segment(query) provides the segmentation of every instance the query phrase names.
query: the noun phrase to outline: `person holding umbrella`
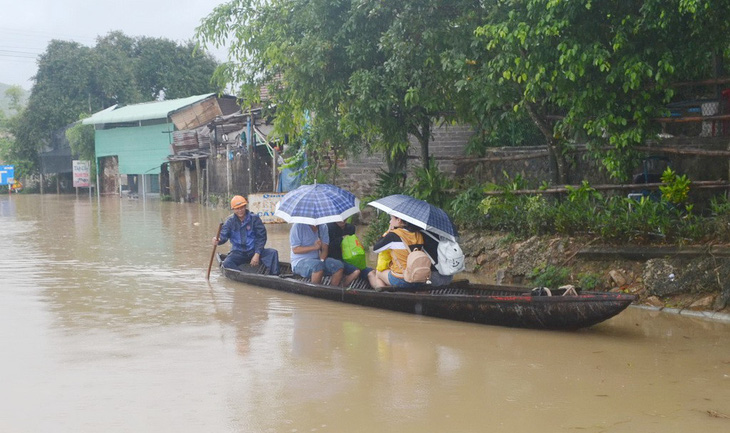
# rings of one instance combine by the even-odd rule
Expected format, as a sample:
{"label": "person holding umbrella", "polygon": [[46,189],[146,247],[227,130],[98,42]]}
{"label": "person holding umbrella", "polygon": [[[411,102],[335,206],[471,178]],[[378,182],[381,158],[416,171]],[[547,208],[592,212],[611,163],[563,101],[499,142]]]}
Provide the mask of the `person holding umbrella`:
{"label": "person holding umbrella", "polygon": [[344,265],[342,261],[328,257],[329,237],[328,229],[326,224],[312,225],[297,223],[292,226],[290,233],[291,255],[291,263],[293,272],[306,278],[311,278],[312,283],[320,284],[324,276],[331,276],[330,285],[337,286],[341,284],[346,287],[359,276],[360,270],[356,268],[346,275]]}
{"label": "person holding umbrella", "polygon": [[367,278],[372,288],[377,291],[381,291],[390,286],[396,288],[410,288],[417,284],[406,282],[404,276],[405,268],[410,251],[415,248],[423,249],[424,245],[424,238],[418,227],[394,215],[391,215],[389,229],[380,240],[376,241],[373,246],[373,251],[378,253],[389,250],[391,257],[389,268],[385,270],[368,273]]}
{"label": "person holding umbrella", "polygon": [[312,185],[303,185],[287,193],[277,205],[275,215],[294,225],[290,229],[291,263],[293,272],[306,278],[310,278],[313,283],[320,284],[324,276],[331,276],[330,284],[347,286],[359,276],[361,270],[348,268],[349,273],[345,274],[345,266],[341,261],[328,257],[330,240],[327,223],[344,221],[352,215],[359,212],[359,200],[351,193],[333,185],[316,183]]}
{"label": "person holding umbrella", "polygon": [[279,275],[279,259],[277,250],[264,247],[267,241],[267,231],[259,216],[247,210],[247,199],[237,194],[231,200],[232,215],[228,217],[221,227],[220,236],[213,238],[213,246],[220,245],[230,240],[231,244],[231,250],[222,264],[224,268],[239,269],[240,265],[248,263],[255,268],[263,263],[270,274]]}
{"label": "person holding umbrella", "polygon": [[[399,221],[407,223],[416,230],[420,230],[423,235],[423,241],[425,249],[431,259],[432,264],[431,275],[431,284],[435,286],[445,285],[451,282],[453,274],[463,269],[463,260],[459,261],[458,265],[452,260],[445,260],[440,263],[439,244],[448,243],[458,246],[456,242],[458,234],[456,228],[445,211],[425,201],[403,194],[394,194],[373,201],[367,204],[391,215],[391,227],[400,225]],[[377,248],[382,243],[378,242],[374,246],[376,252],[382,250]],[[384,242],[385,238],[380,241]]]}

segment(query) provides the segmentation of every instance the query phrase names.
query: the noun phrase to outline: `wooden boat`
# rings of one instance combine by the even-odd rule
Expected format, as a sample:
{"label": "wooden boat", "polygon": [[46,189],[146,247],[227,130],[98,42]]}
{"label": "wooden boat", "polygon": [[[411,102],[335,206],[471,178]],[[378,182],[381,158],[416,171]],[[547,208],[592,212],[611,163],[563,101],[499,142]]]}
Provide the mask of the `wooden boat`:
{"label": "wooden boat", "polygon": [[[217,254],[221,272],[227,278],[247,284],[334,301],[446,319],[492,325],[535,329],[572,330],[588,327],[604,321],[618,314],[625,309],[636,299],[634,295],[609,292],[594,292],[562,289],[548,290],[514,286],[474,284],[464,281],[455,281],[447,286],[436,287],[425,284],[408,291],[390,291],[378,292],[372,289],[365,279],[357,279],[348,288],[335,287],[324,284],[313,284],[309,280],[293,274],[288,263],[281,262],[281,276],[268,275],[263,265],[257,268],[245,265],[238,270],[221,267],[225,255]],[[329,282],[327,276],[323,283]]]}

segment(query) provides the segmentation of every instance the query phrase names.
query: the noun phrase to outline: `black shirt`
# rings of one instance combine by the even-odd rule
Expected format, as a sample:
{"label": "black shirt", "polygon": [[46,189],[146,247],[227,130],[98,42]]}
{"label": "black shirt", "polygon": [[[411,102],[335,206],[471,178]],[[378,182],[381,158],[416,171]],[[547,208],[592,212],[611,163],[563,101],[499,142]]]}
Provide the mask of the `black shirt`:
{"label": "black shirt", "polygon": [[351,235],[355,234],[355,226],[352,224],[346,223],[343,229],[338,224],[333,222],[327,224],[330,242],[328,249],[328,257],[343,261],[341,244],[342,240],[345,235]]}

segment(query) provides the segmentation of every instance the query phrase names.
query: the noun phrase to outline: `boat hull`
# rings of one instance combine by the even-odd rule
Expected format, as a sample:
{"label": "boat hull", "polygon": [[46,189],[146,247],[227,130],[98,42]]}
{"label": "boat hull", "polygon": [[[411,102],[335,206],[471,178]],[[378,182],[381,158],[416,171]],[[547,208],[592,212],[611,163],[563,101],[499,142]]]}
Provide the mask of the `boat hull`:
{"label": "boat hull", "polygon": [[[452,320],[491,325],[534,329],[573,330],[588,327],[604,321],[618,314],[630,305],[636,298],[632,295],[619,293],[583,292],[573,296],[532,296],[529,288],[511,286],[479,285],[461,282],[435,289],[425,285],[422,290],[403,292],[376,292],[363,280],[356,281],[349,289],[312,283],[293,275],[277,276],[262,274],[264,270],[245,267],[243,271],[220,267],[222,274],[229,279],[256,286],[333,301]],[[281,264],[284,271],[288,269],[288,264]]]}

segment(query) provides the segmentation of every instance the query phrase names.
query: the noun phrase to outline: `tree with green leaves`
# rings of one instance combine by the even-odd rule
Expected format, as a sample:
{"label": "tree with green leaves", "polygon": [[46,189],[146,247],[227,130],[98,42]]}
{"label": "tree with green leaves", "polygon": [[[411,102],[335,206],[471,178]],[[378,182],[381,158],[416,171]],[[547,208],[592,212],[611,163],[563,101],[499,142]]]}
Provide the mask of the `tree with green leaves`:
{"label": "tree with green leaves", "polygon": [[177,43],[168,39],[161,38],[141,37],[136,40],[134,52],[134,74],[139,88],[145,100],[152,98],[159,99],[162,95],[166,99],[177,99],[193,95],[217,92],[224,88],[211,85],[211,79],[214,71],[219,64],[208,52],[196,50],[196,46],[193,42]]}
{"label": "tree with green leaves", "polygon": [[6,89],[4,94],[8,101],[8,109],[12,111],[16,114],[20,112],[24,108],[23,101],[25,92],[19,85],[10,86]]}
{"label": "tree with green leaves", "polygon": [[262,85],[267,85],[277,110],[279,129],[295,137],[302,132],[304,113],[313,113],[313,134],[321,132],[312,147],[361,139],[368,145],[385,151],[396,170],[401,170],[409,135],[419,139],[424,168],[427,164],[430,129],[436,119],[452,119],[475,126],[476,149],[500,139],[509,144],[535,139],[537,132],[552,153],[554,183],[569,183],[568,154],[575,143],[585,142],[611,175],[623,180],[636,160],[634,148],[659,132],[655,119],[666,114],[666,105],[677,94],[673,83],[713,77],[728,56],[730,37],[730,3],[717,0],[650,0],[639,2],[598,2],[591,0],[504,0],[470,1],[421,0],[385,2],[322,0],[277,0],[269,2],[234,0],[217,8],[197,30],[202,44],[229,45],[231,60],[217,71],[217,80],[238,86],[246,100],[254,99]]}
{"label": "tree with green leaves", "polygon": [[24,163],[27,167],[26,173],[37,171],[38,153],[44,144],[49,142],[52,131],[77,121],[81,113],[95,112],[116,104],[131,104],[153,100],[163,97],[168,99],[221,91],[210,81],[217,64],[210,55],[203,52],[196,52],[192,43],[179,45],[164,39],[142,38],[132,38],[120,32],[111,32],[107,36],[99,38],[95,47],[89,47],[73,42],[54,40],[49,43],[46,50],[39,58],[39,65],[27,106],[10,129],[15,138],[7,152],[11,161]]}
{"label": "tree with green leaves", "polygon": [[[77,155],[79,159],[89,161],[95,161],[95,146],[94,125],[82,125],[81,120],[90,116],[86,113],[82,113],[79,117],[79,121],[65,131],[65,136],[69,143],[73,155]],[[91,163],[91,180],[94,181],[96,177],[96,165]]]}
{"label": "tree with green leaves", "polygon": [[[126,35],[119,31],[114,31],[103,37],[98,38],[95,46],[92,51],[92,60],[94,67],[90,71],[90,79],[93,87],[91,93],[98,98],[102,108],[117,104],[132,104],[151,100],[149,96],[145,97],[141,91],[135,71],[135,65],[138,60],[135,55],[137,39]],[[98,105],[94,103],[94,107],[87,107],[86,113],[94,111]]]}
{"label": "tree with green leaves", "polygon": [[83,112],[79,117],[79,122],[77,122],[66,130],[65,135],[71,149],[73,155],[77,155],[80,159],[93,161],[95,159],[94,136],[94,125],[83,125],[81,121],[90,116]]}
{"label": "tree with green leaves", "polygon": [[[7,107],[12,114],[5,114],[4,110],[0,110],[0,162],[5,163],[12,161],[19,160],[14,152],[14,148],[15,138],[12,133],[13,128],[24,108],[23,103],[23,89],[19,86],[11,86],[6,88],[4,94],[7,100]],[[21,164],[18,164],[18,171],[26,167],[20,167]]]}
{"label": "tree with green leaves", "polygon": [[443,60],[450,51],[467,49],[481,2],[458,0],[422,0],[399,2],[342,2],[338,0],[280,0],[269,2],[250,0],[233,0],[217,7],[203,22],[197,33],[202,45],[228,46],[230,61],[220,67],[216,76],[220,83],[235,85],[244,101],[256,101],[261,86],[266,86],[277,111],[276,121],[279,132],[294,137],[302,135],[306,113],[312,113],[309,127],[317,141],[310,145],[349,148],[359,143],[384,152],[391,171],[403,172],[411,135],[420,145],[422,166],[428,168],[430,131],[434,123],[453,114],[453,68],[444,67]]}
{"label": "tree with green leaves", "polygon": [[[554,183],[568,183],[568,169],[564,155],[574,141],[585,140],[613,177],[624,178],[635,154],[631,149],[657,134],[658,125],[654,119],[667,113],[665,107],[675,93],[671,83],[713,76],[713,58],[726,57],[730,46],[730,23],[727,19],[730,3],[718,1],[682,0],[678,1],[650,0],[638,2],[620,2],[541,0],[493,1],[485,22],[475,31],[475,42],[480,47],[461,69],[465,77],[460,90],[473,96],[469,110],[474,113],[504,114],[507,108],[526,114],[542,133],[556,164]],[[468,113],[463,109],[463,118],[468,120]]]}

